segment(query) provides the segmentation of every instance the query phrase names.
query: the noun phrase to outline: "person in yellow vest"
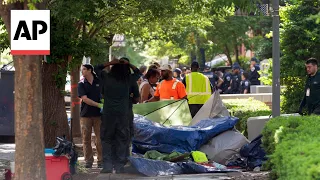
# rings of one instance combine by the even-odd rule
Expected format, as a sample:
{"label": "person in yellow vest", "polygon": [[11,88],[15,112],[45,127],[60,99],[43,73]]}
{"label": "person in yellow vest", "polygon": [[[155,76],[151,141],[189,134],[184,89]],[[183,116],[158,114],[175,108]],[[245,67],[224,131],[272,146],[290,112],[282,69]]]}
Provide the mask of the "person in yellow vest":
{"label": "person in yellow vest", "polygon": [[167,64],[164,64],[164,65],[160,67],[161,73],[161,75],[163,79],[157,86],[156,90],[153,97],[145,102],[153,102],[161,100],[178,100],[180,99],[187,98],[187,95],[185,87],[182,82],[174,78],[173,79],[173,74],[171,66]]}
{"label": "person in yellow vest", "polygon": [[201,108],[211,96],[213,92],[213,87],[208,77],[198,72],[199,70],[199,66],[198,62],[192,62],[191,67],[191,73],[187,74],[185,78],[184,78],[182,82],[185,86],[186,87],[187,95],[190,111],[192,117],[194,117]]}

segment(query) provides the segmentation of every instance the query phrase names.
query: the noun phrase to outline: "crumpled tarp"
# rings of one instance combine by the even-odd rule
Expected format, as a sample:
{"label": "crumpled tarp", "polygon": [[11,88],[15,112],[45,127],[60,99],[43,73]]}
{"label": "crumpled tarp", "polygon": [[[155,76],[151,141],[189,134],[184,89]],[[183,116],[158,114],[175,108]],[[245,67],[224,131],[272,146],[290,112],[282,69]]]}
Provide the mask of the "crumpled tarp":
{"label": "crumpled tarp", "polygon": [[267,160],[267,157],[265,152],[263,148],[261,147],[262,141],[261,142],[262,135],[259,135],[259,136],[249,143],[245,145],[240,149],[240,153],[241,157],[234,161],[227,164],[229,165],[226,166],[237,166],[251,170],[252,170],[257,167],[261,167],[263,163],[263,162]]}
{"label": "crumpled tarp", "polygon": [[215,167],[216,163],[212,163],[213,167],[197,164],[193,162],[182,162],[174,163],[166,161],[153,160],[136,157],[129,157],[129,159],[131,163],[137,170],[139,172],[147,176],[153,177],[158,176],[172,175],[185,174],[209,173],[226,172],[238,171],[236,170],[228,169],[224,166],[220,165]]}
{"label": "crumpled tarp", "polygon": [[148,151],[153,150],[158,151],[162,153],[169,153],[176,151],[176,152],[185,153],[197,150],[204,144],[217,135],[227,130],[232,129],[237,122],[238,122],[238,118],[234,117],[226,117],[210,119],[206,119],[201,121],[193,126],[185,126],[167,127],[162,125],[158,123],[153,122],[147,119],[142,116],[135,116],[134,123],[134,129],[135,129],[133,141],[133,152],[143,154]]}

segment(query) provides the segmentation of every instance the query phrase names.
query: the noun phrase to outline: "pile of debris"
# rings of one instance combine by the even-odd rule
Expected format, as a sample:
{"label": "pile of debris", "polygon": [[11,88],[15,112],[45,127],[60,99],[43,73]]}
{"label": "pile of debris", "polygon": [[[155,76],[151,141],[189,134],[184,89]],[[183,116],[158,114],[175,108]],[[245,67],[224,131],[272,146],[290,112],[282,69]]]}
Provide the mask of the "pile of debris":
{"label": "pile of debris", "polygon": [[260,146],[261,142],[261,135],[251,142],[244,136],[234,128],[239,119],[235,117],[230,117],[228,112],[221,100],[219,93],[214,93],[212,96],[192,120],[186,100],[170,101],[164,101],[152,103],[135,105],[134,110],[135,114],[134,123],[135,130],[132,149],[133,155],[130,159],[131,164],[141,173],[148,176],[187,174],[204,173],[227,172],[247,170],[252,170],[259,171],[262,164],[266,159],[266,155],[264,151]]}

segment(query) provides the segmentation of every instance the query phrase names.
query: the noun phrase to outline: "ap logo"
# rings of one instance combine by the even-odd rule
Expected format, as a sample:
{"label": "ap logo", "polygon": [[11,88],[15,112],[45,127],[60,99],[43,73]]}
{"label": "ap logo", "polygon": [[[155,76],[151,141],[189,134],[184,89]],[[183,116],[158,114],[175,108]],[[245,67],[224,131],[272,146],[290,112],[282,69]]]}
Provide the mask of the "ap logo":
{"label": "ap logo", "polygon": [[11,55],[50,55],[50,10],[11,10]]}

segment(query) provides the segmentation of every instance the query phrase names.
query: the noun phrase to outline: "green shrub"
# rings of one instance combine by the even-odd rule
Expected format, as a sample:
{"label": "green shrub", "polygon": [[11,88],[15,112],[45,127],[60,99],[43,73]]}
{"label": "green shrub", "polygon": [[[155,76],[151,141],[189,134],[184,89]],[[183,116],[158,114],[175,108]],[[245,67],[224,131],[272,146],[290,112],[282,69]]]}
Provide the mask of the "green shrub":
{"label": "green shrub", "polygon": [[264,165],[264,169],[272,169],[271,179],[275,179],[307,179],[320,179],[320,158],[319,154],[320,150],[320,139],[319,135],[320,131],[320,116],[302,116],[291,116],[289,117],[279,117],[271,119],[266,125],[263,131],[263,146],[269,157],[269,161]]}
{"label": "green shrub", "polygon": [[239,121],[235,127],[247,137],[247,119],[250,117],[263,116],[267,116],[271,114],[271,111],[269,107],[264,103],[260,101],[251,98],[247,99],[231,99],[223,100],[224,103],[229,111],[231,115],[239,118]]}

